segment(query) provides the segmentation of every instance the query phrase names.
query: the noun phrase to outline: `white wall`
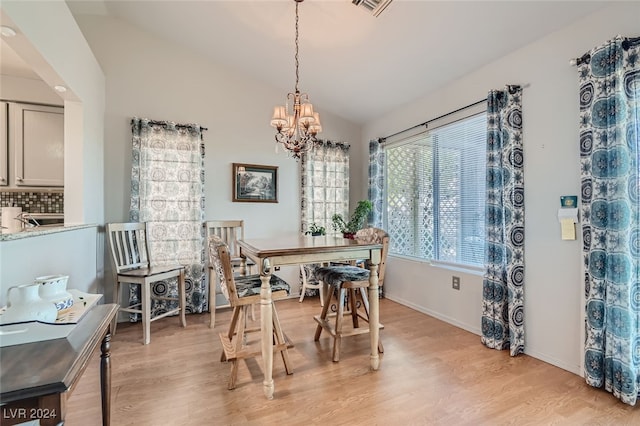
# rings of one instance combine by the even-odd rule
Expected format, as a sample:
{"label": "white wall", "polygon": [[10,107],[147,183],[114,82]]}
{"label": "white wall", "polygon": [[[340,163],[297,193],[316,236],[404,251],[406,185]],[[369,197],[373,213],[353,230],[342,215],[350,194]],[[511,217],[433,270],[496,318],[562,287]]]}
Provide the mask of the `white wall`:
{"label": "white wall", "polygon": [[[18,33],[16,37],[6,40],[48,85],[63,84],[69,89],[63,96],[65,109],[65,219],[68,223],[83,224],[87,223],[104,224],[103,169],[104,75],[64,1],[60,0],[26,2],[22,1],[3,0],[1,4],[0,22],[14,28]],[[53,273],[51,259],[59,259],[60,273],[70,274],[70,288],[102,292],[103,258],[103,236],[93,227],[87,230],[58,233],[42,237],[36,236],[17,241],[0,241],[0,251],[2,266],[0,273],[0,287],[4,292],[8,286],[29,282],[43,269],[44,273]],[[86,236],[86,232],[93,233],[92,239]]]}
{"label": "white wall", "polygon": [[[134,116],[185,123],[196,123],[209,129],[204,133],[205,149],[205,219],[245,219],[245,238],[257,238],[286,233],[300,232],[299,164],[281,151],[275,154],[274,129],[268,125],[274,106],[283,102],[286,93],[250,79],[238,72],[223,68],[175,45],[159,39],[120,20],[97,16],[82,16],[77,20],[107,78],[105,133],[105,222],[127,220],[129,211],[131,156],[131,137],[130,120]],[[233,162],[279,166],[279,203],[235,203],[231,201],[231,168]],[[321,138],[345,141],[357,145],[361,138],[360,127],[333,116],[320,105],[314,105],[321,113],[324,131]],[[297,283],[297,272],[291,268],[284,269],[280,275],[293,286]]]}
{"label": "white wall", "polygon": [[[562,241],[556,216],[560,195],[580,195],[578,136],[578,81],[576,68],[569,65],[569,59],[578,57],[587,51],[619,34],[637,38],[640,34],[640,2],[615,4],[494,62],[461,79],[390,114],[364,125],[360,155],[366,155],[368,140],[385,136],[485,98],[488,91],[509,84],[524,84],[523,103],[525,174],[525,289],[526,353],[577,374],[581,374],[584,292],[581,271],[582,258],[580,238],[575,241]],[[426,263],[390,258],[384,289],[388,298],[396,300],[479,334],[482,296],[482,277],[434,267]],[[461,291],[451,290],[451,275],[460,275],[462,279]],[[362,168],[361,175],[366,176],[367,170]]]}
{"label": "white wall", "polygon": [[102,293],[102,284],[96,272],[98,259],[96,255],[96,248],[98,244],[96,227],[88,227],[79,229],[45,235],[0,242],[0,306],[4,306],[6,302],[7,291],[10,286],[32,283],[34,278],[41,276],[62,274],[70,276],[66,287],[92,293]]}

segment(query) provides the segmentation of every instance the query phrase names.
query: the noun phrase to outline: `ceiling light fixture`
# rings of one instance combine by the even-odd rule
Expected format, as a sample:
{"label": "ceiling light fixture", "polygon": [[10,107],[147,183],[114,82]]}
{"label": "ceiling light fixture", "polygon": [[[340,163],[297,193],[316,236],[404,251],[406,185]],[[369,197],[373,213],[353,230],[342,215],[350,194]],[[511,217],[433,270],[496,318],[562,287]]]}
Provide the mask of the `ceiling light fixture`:
{"label": "ceiling light fixture", "polygon": [[[319,114],[313,111],[313,107],[306,93],[300,93],[298,86],[299,80],[299,68],[298,49],[299,51],[298,6],[304,0],[294,0],[296,4],[295,15],[295,71],[296,77],[295,88],[295,92],[287,94],[285,106],[275,106],[273,117],[270,124],[278,130],[275,136],[276,143],[281,143],[285,149],[289,151],[290,156],[298,160],[304,152],[312,148],[313,144],[316,140],[315,136],[322,131]],[[292,101],[292,109],[289,108],[289,101]]]}
{"label": "ceiling light fixture", "polygon": [[5,37],[12,37],[16,36],[16,32],[13,28],[6,26],[0,26],[0,34]]}
{"label": "ceiling light fixture", "polygon": [[61,85],[56,85],[53,87],[57,92],[62,93],[66,92],[66,87]]}

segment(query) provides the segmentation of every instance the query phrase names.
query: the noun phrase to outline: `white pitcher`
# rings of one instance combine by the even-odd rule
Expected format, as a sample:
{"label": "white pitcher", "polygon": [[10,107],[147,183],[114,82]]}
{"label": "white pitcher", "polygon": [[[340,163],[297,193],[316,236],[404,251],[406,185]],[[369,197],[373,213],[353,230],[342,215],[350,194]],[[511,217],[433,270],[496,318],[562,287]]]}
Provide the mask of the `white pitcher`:
{"label": "white pitcher", "polygon": [[5,324],[21,322],[37,321],[49,323],[54,323],[57,317],[58,311],[54,303],[46,301],[39,296],[39,290],[40,284],[33,283],[9,287],[7,291],[7,309],[0,317],[0,323]]}
{"label": "white pitcher", "polygon": [[73,296],[67,290],[68,275],[49,275],[35,278],[34,282],[40,284],[39,293],[41,298],[47,301],[54,303],[57,309],[61,313],[68,311],[72,306],[74,302]]}

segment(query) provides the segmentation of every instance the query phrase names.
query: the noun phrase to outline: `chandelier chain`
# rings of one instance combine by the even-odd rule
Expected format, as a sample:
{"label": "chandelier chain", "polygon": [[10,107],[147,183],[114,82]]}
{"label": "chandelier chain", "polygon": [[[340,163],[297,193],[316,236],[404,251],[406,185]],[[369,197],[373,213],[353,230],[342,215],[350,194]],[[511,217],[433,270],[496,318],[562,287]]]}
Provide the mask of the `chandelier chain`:
{"label": "chandelier chain", "polygon": [[296,1],[296,8],[295,31],[295,67],[296,75],[295,92],[299,92],[299,53],[298,55],[299,47],[299,27],[298,23],[299,21],[298,8],[300,2]]}

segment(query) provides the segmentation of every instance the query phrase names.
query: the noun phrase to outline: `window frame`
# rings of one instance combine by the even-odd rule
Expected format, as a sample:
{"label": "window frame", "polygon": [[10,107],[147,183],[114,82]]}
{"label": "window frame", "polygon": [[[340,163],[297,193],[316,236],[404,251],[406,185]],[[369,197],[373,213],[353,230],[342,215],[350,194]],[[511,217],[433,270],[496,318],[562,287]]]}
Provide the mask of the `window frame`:
{"label": "window frame", "polygon": [[[432,184],[433,188],[432,199],[437,200],[439,195],[438,174],[434,168],[438,163],[438,144],[433,142],[429,134],[440,128],[481,115],[485,118],[484,123],[486,123],[487,102],[484,100],[447,114],[425,123],[428,127],[412,128],[388,138],[383,141],[383,148],[387,150],[422,141],[427,145],[432,147]],[[427,262],[435,266],[453,270],[467,272],[473,274],[481,274],[484,270],[484,250],[482,250],[480,263],[476,264],[452,261],[443,258],[439,252],[438,235],[442,232],[439,222],[443,220],[439,215],[440,203],[434,201],[432,208],[433,233],[432,254],[425,257],[420,256],[419,250],[414,250],[414,255],[389,251],[389,255],[420,262]],[[390,205],[389,200],[389,165],[387,161],[384,172],[383,220],[384,228],[389,230]],[[411,221],[414,245],[419,243],[420,238],[421,222],[416,220],[415,212]],[[478,154],[486,157],[486,141],[482,147],[483,152]],[[456,240],[457,247],[460,247],[460,236]],[[484,125],[484,133],[486,138],[486,124]],[[388,158],[388,151],[384,157]]]}

